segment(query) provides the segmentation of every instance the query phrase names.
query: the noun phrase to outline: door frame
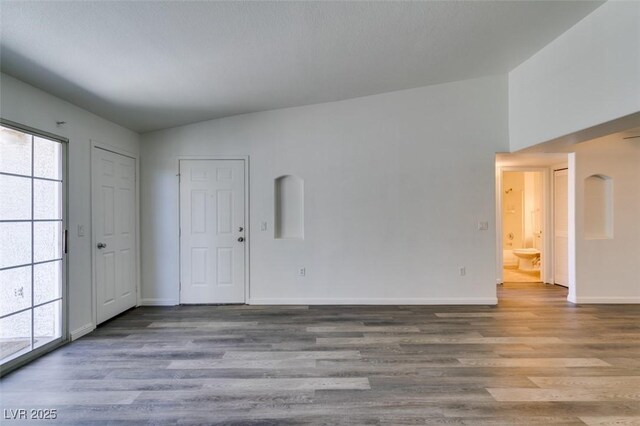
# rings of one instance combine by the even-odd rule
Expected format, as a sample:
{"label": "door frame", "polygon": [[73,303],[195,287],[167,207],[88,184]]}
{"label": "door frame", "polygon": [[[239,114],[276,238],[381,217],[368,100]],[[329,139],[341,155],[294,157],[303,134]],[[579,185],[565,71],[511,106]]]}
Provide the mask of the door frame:
{"label": "door frame", "polygon": [[177,295],[176,299],[180,305],[182,301],[181,285],[182,269],[182,260],[180,228],[181,224],[180,205],[181,196],[180,185],[180,162],[184,160],[241,160],[244,164],[244,197],[245,237],[245,242],[244,247],[245,261],[244,270],[245,274],[244,293],[244,305],[250,300],[250,244],[251,240],[250,211],[250,184],[249,180],[250,176],[249,170],[250,162],[250,155],[182,155],[176,157],[176,180],[178,196],[176,205],[177,215],[177,222],[175,227],[178,244],[178,270]]}
{"label": "door frame", "polygon": [[[553,237],[552,245],[554,252],[554,260],[555,258],[555,246],[556,248],[555,239],[555,197],[556,193],[555,190],[556,178],[555,173],[558,171],[562,171],[566,170],[567,174],[567,184],[569,187],[569,169],[568,165],[555,165],[550,167],[551,175],[551,186],[552,192],[550,201],[553,207],[551,216],[552,224],[552,239]],[[569,215],[569,188],[567,188],[567,254],[567,284],[566,288],[568,289],[570,285],[569,272],[569,231],[570,216]],[[551,272],[552,284],[564,287],[564,286],[555,283],[555,264],[553,269]]]}
{"label": "door frame", "polygon": [[502,203],[503,199],[502,194],[503,172],[542,172],[542,214],[543,218],[542,223],[542,248],[540,278],[543,283],[548,284],[553,283],[553,279],[549,277],[553,270],[553,248],[552,239],[548,238],[549,234],[553,229],[553,223],[551,215],[553,210],[552,199],[553,190],[550,186],[553,182],[551,174],[552,172],[549,167],[506,166],[502,167],[498,167],[496,173],[496,283],[501,285],[504,281],[503,276],[503,248]]}
{"label": "door frame", "polygon": [[88,332],[97,327],[97,298],[96,261],[94,248],[97,244],[95,227],[96,223],[93,206],[94,206],[96,194],[93,191],[94,177],[93,162],[94,164],[95,149],[99,149],[134,159],[136,168],[135,173],[135,187],[136,191],[135,200],[135,220],[136,230],[135,237],[136,297],[136,307],[140,306],[141,266],[140,233],[140,179],[139,154],[129,151],[125,149],[91,139],[90,141],[91,145],[90,162],[90,191],[91,195],[90,212],[91,222],[90,229],[91,253],[92,307],[92,328]]}

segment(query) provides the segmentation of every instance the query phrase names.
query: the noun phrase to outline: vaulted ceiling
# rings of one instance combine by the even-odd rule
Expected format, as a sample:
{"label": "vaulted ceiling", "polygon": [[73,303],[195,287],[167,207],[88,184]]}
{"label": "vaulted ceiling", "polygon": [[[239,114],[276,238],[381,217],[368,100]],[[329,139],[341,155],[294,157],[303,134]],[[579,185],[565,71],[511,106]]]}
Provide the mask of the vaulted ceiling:
{"label": "vaulted ceiling", "polygon": [[512,1],[336,2],[275,2],[89,1],[35,2],[2,0],[0,58],[2,71],[133,130],[143,132],[242,113],[325,102],[508,72],[597,8],[602,2],[570,1]]}

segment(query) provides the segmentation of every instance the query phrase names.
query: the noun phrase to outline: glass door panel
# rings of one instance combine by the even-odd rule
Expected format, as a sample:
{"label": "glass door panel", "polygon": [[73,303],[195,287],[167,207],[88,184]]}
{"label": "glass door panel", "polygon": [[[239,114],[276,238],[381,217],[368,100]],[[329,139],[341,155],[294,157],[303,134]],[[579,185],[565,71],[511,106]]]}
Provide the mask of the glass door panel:
{"label": "glass door panel", "polygon": [[4,127],[0,127],[0,172],[15,174],[25,176],[30,176],[32,171],[32,135],[9,128]]}
{"label": "glass door panel", "polygon": [[30,264],[32,259],[32,225],[30,221],[26,222],[17,222],[0,222],[0,268],[5,268],[16,267],[21,265]]}
{"label": "glass door panel", "polygon": [[26,310],[0,319],[0,355],[3,361],[13,359],[20,355],[27,353],[32,350],[32,315],[30,310]]}
{"label": "glass door panel", "polygon": [[33,309],[34,331],[34,348],[42,346],[52,341],[61,337],[61,300],[56,300],[56,301],[39,306]]}
{"label": "glass door panel", "polygon": [[63,236],[64,229],[63,216],[63,144],[58,141],[37,136],[8,127],[0,126],[0,366],[21,356],[28,357],[30,352],[48,343],[61,339],[63,334],[63,304],[64,287]]}
{"label": "glass door panel", "polygon": [[4,175],[0,175],[0,199],[3,201],[0,204],[0,220],[29,220],[31,217],[31,179],[18,176]]}
{"label": "glass door panel", "polygon": [[14,268],[0,271],[0,281],[2,284],[0,297],[2,301],[0,305],[0,316],[3,317],[22,311],[31,307],[31,302],[32,298],[31,293],[32,288],[31,286],[32,266]]}

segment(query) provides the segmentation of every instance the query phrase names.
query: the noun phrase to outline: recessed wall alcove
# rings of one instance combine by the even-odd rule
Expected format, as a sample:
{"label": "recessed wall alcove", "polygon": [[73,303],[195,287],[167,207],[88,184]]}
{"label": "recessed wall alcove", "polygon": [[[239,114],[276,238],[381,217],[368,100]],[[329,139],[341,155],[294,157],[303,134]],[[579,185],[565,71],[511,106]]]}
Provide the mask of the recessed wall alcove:
{"label": "recessed wall alcove", "polygon": [[584,184],[584,235],[586,239],[609,239],[613,238],[613,179],[607,175],[595,174],[586,178]]}
{"label": "recessed wall alcove", "polygon": [[304,180],[299,177],[292,175],[284,175],[275,179],[275,216],[274,237],[277,239],[304,239]]}

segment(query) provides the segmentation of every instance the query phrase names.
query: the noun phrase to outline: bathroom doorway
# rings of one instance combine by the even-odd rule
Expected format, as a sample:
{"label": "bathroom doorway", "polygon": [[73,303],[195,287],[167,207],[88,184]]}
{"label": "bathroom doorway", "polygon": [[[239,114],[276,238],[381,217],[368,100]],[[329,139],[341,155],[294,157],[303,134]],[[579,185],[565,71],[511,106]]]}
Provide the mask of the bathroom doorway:
{"label": "bathroom doorway", "polygon": [[[562,153],[532,153],[522,154],[500,153],[496,155],[496,272],[497,284],[508,283],[541,283],[553,284],[556,261],[554,242],[555,229],[554,214],[558,206],[555,206],[554,171],[569,168],[569,155]],[[559,260],[567,267],[569,261]]]}
{"label": "bathroom doorway", "polygon": [[544,214],[544,175],[542,171],[536,171],[502,170],[501,203],[502,229],[503,281],[515,283],[530,282],[542,282],[541,273],[544,247],[543,240]]}

